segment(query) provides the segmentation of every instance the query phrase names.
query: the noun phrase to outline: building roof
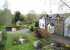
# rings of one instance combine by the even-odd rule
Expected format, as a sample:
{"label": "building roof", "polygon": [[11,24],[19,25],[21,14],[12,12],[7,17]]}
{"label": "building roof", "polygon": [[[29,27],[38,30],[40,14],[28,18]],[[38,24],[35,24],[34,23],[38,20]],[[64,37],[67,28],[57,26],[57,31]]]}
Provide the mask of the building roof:
{"label": "building roof", "polygon": [[[60,17],[64,17],[65,18],[70,16],[70,13],[65,13],[63,14],[50,14],[47,16],[46,17],[48,17],[52,19],[57,19],[55,18],[59,16]],[[42,19],[44,17],[45,18],[45,15],[41,15],[40,19]]]}

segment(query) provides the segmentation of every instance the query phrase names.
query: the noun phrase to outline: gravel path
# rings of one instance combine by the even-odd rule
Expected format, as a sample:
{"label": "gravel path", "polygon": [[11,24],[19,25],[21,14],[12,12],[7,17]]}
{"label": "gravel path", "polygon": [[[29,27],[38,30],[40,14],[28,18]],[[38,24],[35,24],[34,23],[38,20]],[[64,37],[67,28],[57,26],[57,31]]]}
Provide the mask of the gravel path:
{"label": "gravel path", "polygon": [[15,31],[11,32],[13,31],[7,31],[9,34],[9,32],[12,33],[20,32],[21,33],[30,33],[31,32],[30,29],[25,28],[20,30]]}
{"label": "gravel path", "polygon": [[30,31],[31,30],[25,28],[17,31],[15,32],[20,32],[29,33]]}

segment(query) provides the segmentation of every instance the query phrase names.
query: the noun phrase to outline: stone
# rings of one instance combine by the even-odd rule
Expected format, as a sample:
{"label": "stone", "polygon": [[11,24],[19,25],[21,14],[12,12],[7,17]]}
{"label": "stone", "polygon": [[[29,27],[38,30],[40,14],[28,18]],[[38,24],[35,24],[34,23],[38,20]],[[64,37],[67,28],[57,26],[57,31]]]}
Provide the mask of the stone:
{"label": "stone", "polygon": [[16,30],[16,28],[12,28],[12,32],[15,32]]}
{"label": "stone", "polygon": [[18,41],[20,44],[24,44],[25,43],[25,39],[23,38],[19,38]]}
{"label": "stone", "polygon": [[37,48],[37,50],[42,48],[41,41],[39,40],[35,41],[34,40],[33,46],[36,50]]}

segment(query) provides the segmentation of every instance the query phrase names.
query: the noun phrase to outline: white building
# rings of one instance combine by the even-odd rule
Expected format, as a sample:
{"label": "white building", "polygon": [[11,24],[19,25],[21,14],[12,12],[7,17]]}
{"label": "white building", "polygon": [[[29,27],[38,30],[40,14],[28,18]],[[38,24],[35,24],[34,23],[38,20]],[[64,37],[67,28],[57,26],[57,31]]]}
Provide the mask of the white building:
{"label": "white building", "polygon": [[46,29],[47,27],[47,31],[50,33],[54,33],[55,27],[54,29],[54,25],[52,26],[53,25],[49,22],[48,18],[49,20],[48,16],[42,16],[39,20],[39,28],[42,29]]}
{"label": "white building", "polygon": [[43,17],[39,19],[39,27],[43,29],[45,29],[45,17],[43,15]]}
{"label": "white building", "polygon": [[[66,36],[69,37],[70,37],[70,14],[68,13],[64,13],[66,14],[61,14],[57,15],[55,14],[47,16],[49,17],[45,16],[47,17],[43,16],[39,19],[39,27],[40,29],[44,29],[47,28],[47,31],[50,33],[55,33],[59,35],[65,36],[66,38]],[[52,25],[53,23],[53,27]],[[48,25],[48,23],[49,23],[49,24]]]}
{"label": "white building", "polygon": [[53,34],[55,30],[55,27],[49,23],[47,26],[47,29],[50,34]]}

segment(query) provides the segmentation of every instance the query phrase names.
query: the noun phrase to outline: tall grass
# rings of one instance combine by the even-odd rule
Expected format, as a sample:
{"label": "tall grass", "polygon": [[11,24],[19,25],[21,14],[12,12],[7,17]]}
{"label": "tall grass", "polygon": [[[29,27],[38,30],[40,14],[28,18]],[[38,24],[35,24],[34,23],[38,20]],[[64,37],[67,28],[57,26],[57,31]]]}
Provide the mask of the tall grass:
{"label": "tall grass", "polygon": [[[18,32],[10,33],[11,32],[7,33],[7,41],[6,46],[6,50],[34,50],[32,44],[33,46],[33,42],[35,39],[36,38],[29,33],[22,33]],[[26,39],[30,40],[26,43],[22,45],[13,45],[14,40],[13,42],[14,39],[20,37],[18,36],[23,36],[28,38]]]}

